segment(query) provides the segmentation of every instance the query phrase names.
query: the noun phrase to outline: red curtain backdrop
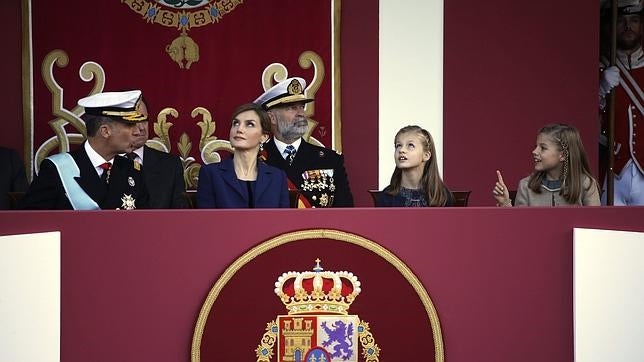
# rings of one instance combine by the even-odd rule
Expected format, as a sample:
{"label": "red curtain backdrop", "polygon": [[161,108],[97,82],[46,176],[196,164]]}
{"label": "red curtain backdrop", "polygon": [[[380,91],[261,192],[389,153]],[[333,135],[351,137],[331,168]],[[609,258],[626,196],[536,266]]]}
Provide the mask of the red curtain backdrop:
{"label": "red curtain backdrop", "polygon": [[[105,71],[105,91],[141,89],[148,103],[153,122],[162,108],[171,107],[178,112],[178,117],[170,116],[166,120],[173,124],[168,131],[172,153],[180,154],[177,144],[182,134],[186,133],[193,147],[188,155],[203,164],[199,148],[202,131],[198,123],[205,118],[201,115],[190,115],[196,107],[202,107],[209,111],[216,126],[213,136],[227,141],[232,110],[240,104],[252,101],[263,92],[262,73],[270,63],[282,63],[290,76],[301,76],[310,84],[314,77],[314,66],[299,64],[299,58],[305,51],[312,51],[320,57],[324,71],[323,79],[315,95],[314,112],[310,117],[319,123],[311,135],[328,146],[332,145],[331,81],[332,77],[331,38],[331,1],[304,2],[292,0],[262,1],[202,1],[204,6],[176,10],[169,6],[159,5],[152,1],[109,1],[93,2],[70,0],[63,6],[55,2],[32,2],[33,43],[34,111],[34,151],[54,134],[49,122],[57,118],[52,112],[52,94],[45,84],[47,69],[41,75],[41,66],[49,53],[59,48],[68,55],[68,65],[52,65],[53,78],[63,90],[62,107],[71,111],[80,97],[88,96],[97,79],[86,81],[80,80],[79,71],[84,62],[96,62]],[[168,55],[182,34],[181,14],[187,15],[186,35],[191,38],[184,57],[195,59],[193,43],[198,46],[198,58],[188,66],[187,60],[181,61],[183,68]],[[172,14],[179,26],[171,27],[160,25]],[[219,17],[212,23],[199,27],[199,19],[214,20],[208,16],[216,13]],[[70,124],[66,126],[67,133],[79,133]],[[150,138],[156,136],[150,122]]]}

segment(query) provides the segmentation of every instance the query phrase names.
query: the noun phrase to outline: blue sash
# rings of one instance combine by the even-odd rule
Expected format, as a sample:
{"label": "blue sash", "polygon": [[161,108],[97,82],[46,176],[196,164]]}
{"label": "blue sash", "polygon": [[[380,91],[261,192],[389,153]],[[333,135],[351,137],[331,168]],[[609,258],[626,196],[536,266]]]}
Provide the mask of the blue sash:
{"label": "blue sash", "polygon": [[74,210],[100,210],[100,208],[96,202],[83,190],[74,178],[75,177],[80,177],[80,171],[77,165],[71,155],[67,153],[59,153],[46,158],[53,162],[57,169],[61,181],[67,197],[71,204]]}

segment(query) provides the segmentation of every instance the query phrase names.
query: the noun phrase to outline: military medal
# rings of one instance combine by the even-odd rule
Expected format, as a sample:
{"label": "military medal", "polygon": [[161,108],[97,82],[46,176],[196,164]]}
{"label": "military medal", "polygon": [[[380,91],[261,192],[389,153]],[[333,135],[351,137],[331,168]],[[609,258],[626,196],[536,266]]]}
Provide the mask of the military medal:
{"label": "military medal", "polygon": [[131,195],[127,194],[123,194],[123,197],[121,198],[122,204],[120,209],[127,210],[132,210],[136,209],[135,202],[135,200]]}
{"label": "military medal", "polygon": [[130,175],[128,178],[128,182],[129,186],[133,187],[135,186],[135,182],[133,178]]}
{"label": "military medal", "polygon": [[301,190],[310,192],[315,191],[321,192],[328,189],[331,194],[329,195],[325,193],[318,196],[314,195],[312,198],[313,202],[319,200],[319,205],[322,207],[329,207],[332,205],[334,197],[333,193],[336,188],[333,177],[334,173],[334,169],[318,169],[314,170],[307,170],[303,172],[301,176],[303,180],[302,184],[300,186]]}
{"label": "military medal", "polygon": [[329,202],[328,195],[325,193],[323,193],[320,198],[320,206],[325,207],[328,205],[328,200]]}

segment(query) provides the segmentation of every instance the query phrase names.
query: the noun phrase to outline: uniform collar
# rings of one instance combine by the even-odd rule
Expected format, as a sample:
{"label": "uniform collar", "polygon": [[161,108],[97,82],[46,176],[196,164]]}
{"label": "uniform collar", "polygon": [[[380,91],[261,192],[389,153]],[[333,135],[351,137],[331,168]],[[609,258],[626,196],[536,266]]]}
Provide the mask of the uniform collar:
{"label": "uniform collar", "polygon": [[[286,158],[286,156],[284,153],[285,148],[289,145],[285,143],[277,139],[277,138],[273,137],[273,140],[277,149],[282,157]],[[291,144],[295,149],[297,153],[302,141],[302,138],[298,138],[296,141]]]}
{"label": "uniform collar", "polygon": [[113,164],[114,160],[114,158],[110,159],[111,160],[106,160],[99,154],[93,149],[88,141],[87,140],[84,144],[84,148],[87,155],[94,168],[98,168],[103,164],[106,162]]}
{"label": "uniform collar", "polygon": [[640,67],[644,66],[644,52],[641,46],[638,49],[629,55],[628,53],[622,50],[617,50],[617,54],[619,59],[623,64],[627,66],[628,69],[640,68]]}

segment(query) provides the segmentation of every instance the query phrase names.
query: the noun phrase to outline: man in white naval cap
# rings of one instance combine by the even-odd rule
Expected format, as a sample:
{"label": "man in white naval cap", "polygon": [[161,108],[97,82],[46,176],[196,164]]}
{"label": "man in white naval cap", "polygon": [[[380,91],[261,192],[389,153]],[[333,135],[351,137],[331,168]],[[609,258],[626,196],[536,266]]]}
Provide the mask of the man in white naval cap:
{"label": "man in white naval cap", "polygon": [[87,139],[78,149],[70,152],[53,155],[43,160],[39,173],[32,183],[20,205],[24,209],[63,209],[86,210],[115,209],[131,209],[147,207],[148,197],[140,168],[133,161],[117,155],[126,152],[132,152],[133,143],[140,131],[137,125],[148,118],[140,112],[141,90],[122,92],[108,92],[95,94],[78,101],[78,105],[85,108],[85,113],[82,117],[86,125]]}
{"label": "man in white naval cap", "polygon": [[306,200],[302,200],[304,205],[308,207],[353,207],[353,199],[344,165],[343,156],[330,149],[308,143],[301,137],[306,133],[308,124],[305,112],[305,104],[314,100],[305,96],[306,83],[303,78],[295,77],[280,82],[266,91],[254,101],[267,111],[271,120],[273,137],[263,146],[266,153],[266,163],[284,170],[289,178],[289,188],[299,190]]}
{"label": "man in white naval cap", "polygon": [[[642,0],[618,0],[617,37],[617,66],[608,67],[602,74],[600,82],[600,104],[614,86],[615,96],[615,112],[614,130],[615,142],[612,149],[614,156],[614,205],[644,205],[644,129],[644,94],[644,52],[642,48],[642,34],[644,27],[642,20],[644,5]],[[603,150],[608,150],[606,139],[608,114],[603,113],[602,118],[602,136]],[[602,21],[605,25],[610,17],[610,11],[604,11],[602,15]],[[604,191],[602,195],[602,203],[606,205],[606,186],[604,182]],[[609,65],[606,56],[602,61],[605,67]],[[605,172],[605,164],[601,169]]]}

